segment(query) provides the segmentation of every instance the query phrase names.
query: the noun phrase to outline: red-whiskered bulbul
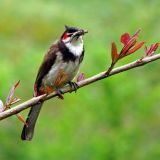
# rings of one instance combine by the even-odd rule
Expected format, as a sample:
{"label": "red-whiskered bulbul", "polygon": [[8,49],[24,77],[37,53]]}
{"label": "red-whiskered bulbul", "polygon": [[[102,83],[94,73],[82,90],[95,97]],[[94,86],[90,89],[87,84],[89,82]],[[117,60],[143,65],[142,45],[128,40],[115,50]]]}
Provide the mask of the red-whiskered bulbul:
{"label": "red-whiskered bulbul", "polygon": [[[71,82],[77,73],[78,70],[81,62],[82,62],[84,55],[83,35],[88,32],[87,31],[79,28],[65,26],[65,30],[59,40],[52,44],[44,58],[44,59],[39,69],[36,79],[34,87],[34,96],[39,96],[43,94],[48,94],[54,91],[59,91],[59,89],[68,83],[72,85],[75,87],[75,83]],[[31,140],[33,136],[34,130],[35,125],[42,106],[43,102],[41,102],[31,107],[26,123],[28,125],[24,125],[21,136],[22,141],[23,140]]]}

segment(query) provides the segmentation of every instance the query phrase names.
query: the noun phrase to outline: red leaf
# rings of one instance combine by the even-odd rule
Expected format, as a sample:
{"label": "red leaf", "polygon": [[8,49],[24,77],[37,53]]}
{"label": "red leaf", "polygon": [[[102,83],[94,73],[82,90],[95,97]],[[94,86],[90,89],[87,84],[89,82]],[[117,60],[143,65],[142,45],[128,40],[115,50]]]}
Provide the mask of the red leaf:
{"label": "red leaf", "polygon": [[85,74],[84,73],[80,73],[77,78],[77,82],[79,82],[85,79]]}
{"label": "red leaf", "polygon": [[159,45],[159,43],[155,43],[153,47],[153,51],[156,51],[158,49]]}
{"label": "red leaf", "polygon": [[154,44],[151,44],[150,48],[148,49],[147,56],[149,56],[153,55],[154,51],[153,50]]}
{"label": "red leaf", "polygon": [[128,43],[131,38],[129,34],[128,33],[124,33],[121,37],[121,40],[120,41],[125,45]]}
{"label": "red leaf", "polygon": [[135,38],[131,38],[129,42],[128,41],[127,45],[125,45],[122,49],[120,53],[120,57],[122,58],[122,57],[126,56],[127,53],[131,47],[135,45],[136,41],[136,39]]}
{"label": "red leaf", "polygon": [[114,64],[117,60],[119,56],[119,54],[117,52],[117,48],[115,42],[112,42],[111,55],[112,53],[112,61]]}
{"label": "red leaf", "polygon": [[154,43],[156,44],[151,44],[151,45],[148,49],[146,45],[144,49],[146,56],[152,56],[157,49],[158,49],[159,45],[159,43]]}
{"label": "red leaf", "polygon": [[6,103],[7,105],[11,103],[10,102],[12,101],[12,98],[14,94],[15,90],[19,84],[20,82],[21,81],[17,81],[12,87],[10,90],[8,95],[6,99]]}
{"label": "red leaf", "polygon": [[133,34],[132,38],[137,38],[139,35],[141,31],[141,29],[138,29],[134,35]]}
{"label": "red leaf", "polygon": [[129,55],[140,49],[144,44],[146,42],[143,41],[141,42],[134,47],[128,51],[126,55]]}

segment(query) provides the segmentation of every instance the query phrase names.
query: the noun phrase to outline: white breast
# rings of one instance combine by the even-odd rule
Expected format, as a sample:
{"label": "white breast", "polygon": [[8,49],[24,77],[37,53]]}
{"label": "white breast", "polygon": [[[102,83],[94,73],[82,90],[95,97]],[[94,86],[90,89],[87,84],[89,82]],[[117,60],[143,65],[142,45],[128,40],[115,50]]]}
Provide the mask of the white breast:
{"label": "white breast", "polygon": [[69,40],[65,40],[64,42],[66,46],[70,51],[72,53],[76,56],[78,57],[79,55],[80,57],[83,51],[83,40],[81,35],[77,40],[76,38],[71,41],[72,42],[67,43],[68,41]]}
{"label": "white breast", "polygon": [[64,62],[62,59],[62,54],[59,52],[58,51],[56,60],[55,62],[48,74],[47,74],[43,80],[43,84],[46,85],[52,86],[56,80],[58,74],[60,70],[63,70],[65,73],[66,74],[68,75],[68,80],[67,82],[72,80],[74,78],[78,71],[79,67],[79,59],[78,59],[74,62],[70,61],[68,62]]}
{"label": "white breast", "polygon": [[66,45],[70,51],[72,53],[76,56],[80,56],[82,54],[83,48],[83,44],[81,43],[77,45],[72,45],[72,43],[70,43],[66,44]]}

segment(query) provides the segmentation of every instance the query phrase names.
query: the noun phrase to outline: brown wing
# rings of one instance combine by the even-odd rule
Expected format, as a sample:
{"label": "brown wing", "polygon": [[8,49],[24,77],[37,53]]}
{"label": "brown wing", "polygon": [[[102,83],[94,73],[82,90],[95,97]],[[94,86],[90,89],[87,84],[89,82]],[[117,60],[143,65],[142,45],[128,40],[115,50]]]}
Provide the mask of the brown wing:
{"label": "brown wing", "polygon": [[43,62],[40,67],[37,75],[34,87],[35,93],[36,96],[40,95],[39,88],[40,88],[43,77],[48,73],[54,63],[56,58],[56,54],[58,51],[58,43],[54,44],[49,48],[49,49],[47,53],[44,58]]}

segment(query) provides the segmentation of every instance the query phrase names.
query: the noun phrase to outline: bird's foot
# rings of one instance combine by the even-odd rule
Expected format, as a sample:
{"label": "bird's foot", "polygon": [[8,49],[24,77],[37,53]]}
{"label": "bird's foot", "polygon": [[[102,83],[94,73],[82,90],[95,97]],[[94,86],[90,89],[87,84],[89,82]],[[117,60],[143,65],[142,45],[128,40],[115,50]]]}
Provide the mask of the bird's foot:
{"label": "bird's foot", "polygon": [[71,81],[68,83],[72,90],[72,91],[69,92],[75,91],[76,94],[76,92],[79,87],[76,82],[71,82]]}
{"label": "bird's foot", "polygon": [[56,91],[56,95],[57,93],[58,98],[63,100],[64,98],[62,94],[64,93],[60,90],[62,89],[57,88]]}

